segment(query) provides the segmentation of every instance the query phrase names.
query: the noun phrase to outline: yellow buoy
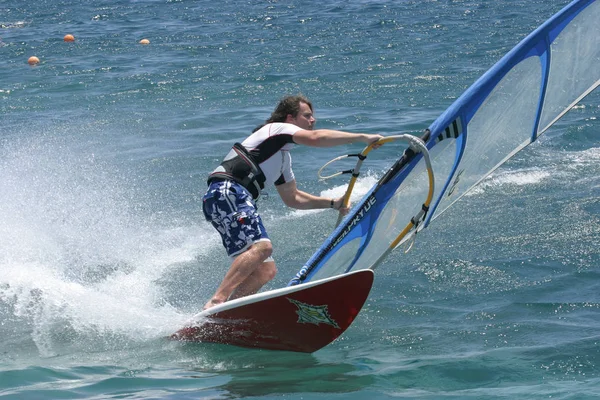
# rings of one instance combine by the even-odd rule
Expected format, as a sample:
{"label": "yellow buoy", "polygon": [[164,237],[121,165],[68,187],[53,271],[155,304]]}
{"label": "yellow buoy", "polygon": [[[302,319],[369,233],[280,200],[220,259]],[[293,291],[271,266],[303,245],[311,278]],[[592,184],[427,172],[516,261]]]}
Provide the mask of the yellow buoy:
{"label": "yellow buoy", "polygon": [[145,45],[149,44],[151,42],[147,39],[143,39],[138,43]]}
{"label": "yellow buoy", "polygon": [[67,42],[74,42],[75,40],[74,36],[70,34],[68,34],[64,36],[64,41]]}
{"label": "yellow buoy", "polygon": [[28,60],[28,64],[33,65],[35,65],[39,63],[40,62],[39,58],[35,56],[31,56]]}

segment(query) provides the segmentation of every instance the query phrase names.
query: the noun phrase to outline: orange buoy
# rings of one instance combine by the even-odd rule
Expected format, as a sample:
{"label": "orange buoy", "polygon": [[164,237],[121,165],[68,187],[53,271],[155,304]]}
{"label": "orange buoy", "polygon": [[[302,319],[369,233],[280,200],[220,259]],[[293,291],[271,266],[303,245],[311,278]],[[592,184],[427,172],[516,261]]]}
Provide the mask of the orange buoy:
{"label": "orange buoy", "polygon": [[67,42],[74,42],[75,40],[74,36],[70,34],[68,34],[64,36],[64,41]]}
{"label": "orange buoy", "polygon": [[39,58],[35,56],[31,56],[28,60],[28,64],[33,65],[35,65],[39,63],[40,62]]}
{"label": "orange buoy", "polygon": [[150,43],[151,42],[147,39],[141,39],[139,43],[143,45],[146,45]]}

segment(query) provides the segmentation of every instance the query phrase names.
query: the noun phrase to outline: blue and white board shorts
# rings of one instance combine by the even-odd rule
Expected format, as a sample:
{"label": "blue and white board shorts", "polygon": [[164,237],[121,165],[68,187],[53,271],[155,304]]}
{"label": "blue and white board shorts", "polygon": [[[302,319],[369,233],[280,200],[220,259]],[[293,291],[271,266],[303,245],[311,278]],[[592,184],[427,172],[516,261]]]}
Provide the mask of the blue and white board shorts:
{"label": "blue and white board shorts", "polygon": [[[243,252],[253,244],[260,241],[270,241],[251,195],[244,187],[233,181],[224,180],[212,182],[203,198],[203,210],[205,217],[217,230],[221,235],[223,244],[229,256],[234,257]],[[269,257],[266,261],[272,261],[272,257]]]}

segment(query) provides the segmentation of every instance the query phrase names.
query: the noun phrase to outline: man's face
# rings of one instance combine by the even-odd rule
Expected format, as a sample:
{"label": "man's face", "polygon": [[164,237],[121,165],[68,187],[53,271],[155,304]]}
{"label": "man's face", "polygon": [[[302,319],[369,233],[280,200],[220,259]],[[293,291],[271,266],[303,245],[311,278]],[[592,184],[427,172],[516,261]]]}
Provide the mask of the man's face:
{"label": "man's face", "polygon": [[311,108],[306,103],[300,102],[300,110],[295,118],[288,114],[286,122],[291,123],[303,129],[308,130],[313,130],[316,120],[313,115]]}

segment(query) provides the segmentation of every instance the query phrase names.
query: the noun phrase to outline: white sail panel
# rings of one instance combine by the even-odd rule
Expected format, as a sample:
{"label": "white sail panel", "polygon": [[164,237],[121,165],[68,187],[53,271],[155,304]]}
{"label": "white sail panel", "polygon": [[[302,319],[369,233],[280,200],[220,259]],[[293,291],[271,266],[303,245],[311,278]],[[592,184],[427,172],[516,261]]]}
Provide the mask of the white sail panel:
{"label": "white sail panel", "polygon": [[321,279],[342,274],[346,272],[351,267],[362,242],[362,235],[351,240],[342,248],[333,254],[314,275],[313,280],[317,279]]}
{"label": "white sail panel", "polygon": [[407,222],[418,213],[422,205],[423,199],[427,197],[427,193],[429,188],[425,163],[421,160],[412,172],[402,183],[388,202],[377,220],[370,242],[363,252],[353,268],[359,269],[370,268],[375,260],[389,248],[392,243],[404,228]]}
{"label": "white sail panel", "polygon": [[466,145],[460,163],[454,176],[454,182],[447,188],[447,194],[439,204],[437,214],[442,212],[471,188],[487,176],[515,152],[530,143],[539,102],[542,84],[542,69],[539,57],[529,57],[514,67],[495,87],[468,123],[466,133]]}
{"label": "white sail panel", "polygon": [[551,44],[550,63],[548,85],[540,123],[540,133],[544,132],[563,112],[568,110],[578,98],[590,88],[599,83],[600,71],[600,2],[596,1],[588,6],[586,10],[578,15],[565,27]]}
{"label": "white sail panel", "polygon": [[[444,138],[441,142],[435,145],[430,151],[430,156],[432,159],[433,168],[436,175],[436,182],[438,182],[435,188],[434,198],[440,198],[445,187],[438,183],[448,182],[453,169],[454,164],[457,162],[457,155],[458,151],[457,140],[453,138]],[[449,186],[446,192],[446,197],[450,197],[454,194],[452,186]]]}

